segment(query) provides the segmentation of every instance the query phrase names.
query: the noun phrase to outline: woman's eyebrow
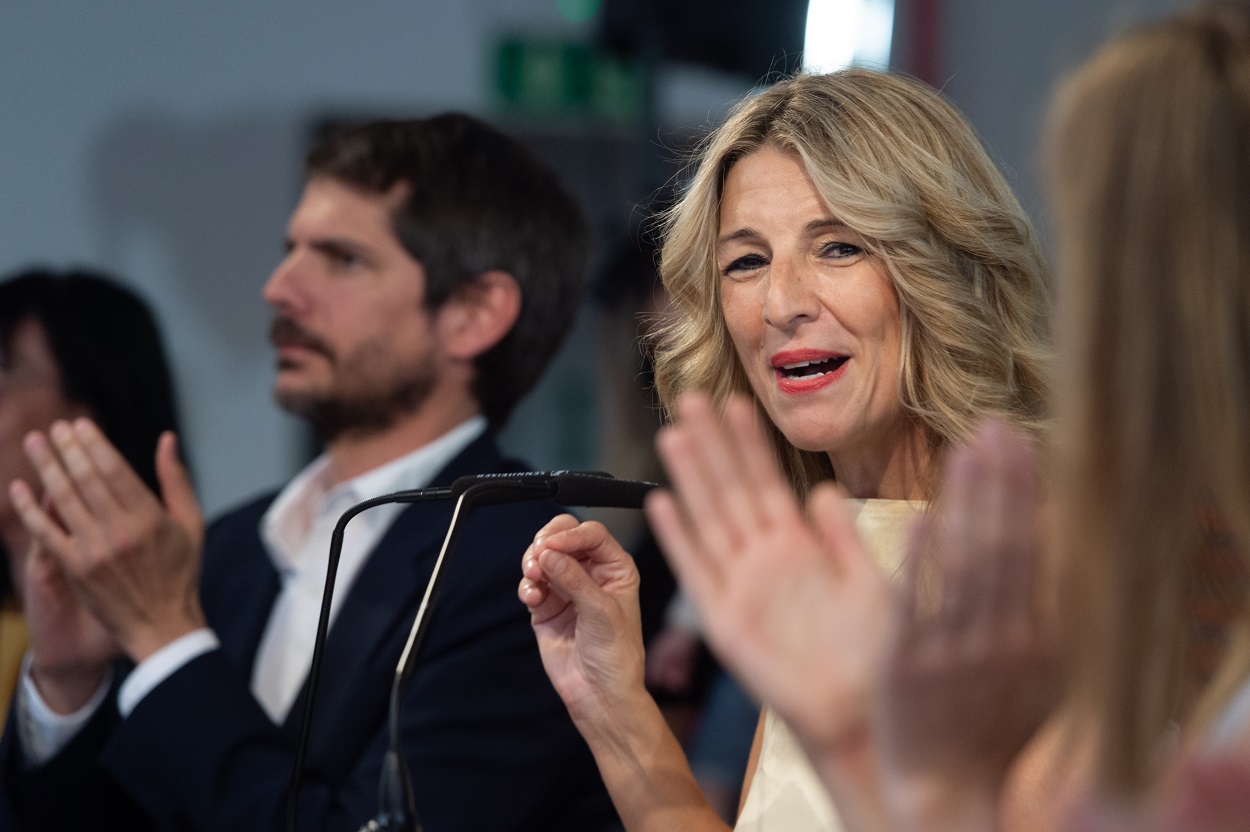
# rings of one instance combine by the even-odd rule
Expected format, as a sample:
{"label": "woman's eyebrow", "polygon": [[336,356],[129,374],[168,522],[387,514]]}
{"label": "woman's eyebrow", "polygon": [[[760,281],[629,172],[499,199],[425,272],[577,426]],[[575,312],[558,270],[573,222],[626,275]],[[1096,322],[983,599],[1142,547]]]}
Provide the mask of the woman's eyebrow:
{"label": "woman's eyebrow", "polygon": [[845,222],[832,218],[827,218],[810,221],[805,228],[810,233],[820,233],[829,231],[847,229]]}
{"label": "woman's eyebrow", "polygon": [[[810,234],[820,233],[848,228],[845,223],[832,217],[813,220],[805,225],[805,231]],[[756,230],[746,227],[718,237],[716,244],[718,248],[727,243],[740,240],[750,240],[759,239],[761,235]]]}
{"label": "woman's eyebrow", "polygon": [[718,248],[727,243],[739,240],[745,240],[758,239],[761,235],[753,229],[749,228],[742,228],[728,234],[718,237],[716,244]]}

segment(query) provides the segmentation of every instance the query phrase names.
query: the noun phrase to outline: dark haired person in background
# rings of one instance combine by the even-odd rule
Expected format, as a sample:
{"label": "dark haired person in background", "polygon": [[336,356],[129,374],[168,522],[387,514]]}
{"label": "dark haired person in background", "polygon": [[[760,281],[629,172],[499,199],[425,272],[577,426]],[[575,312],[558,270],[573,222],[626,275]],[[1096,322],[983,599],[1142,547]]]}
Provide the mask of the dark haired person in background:
{"label": "dark haired person in background", "polygon": [[[178,429],[174,390],[156,322],[144,301],[130,290],[100,273],[78,270],[61,273],[31,268],[0,281],[0,479],[5,485],[16,477],[30,480],[35,475],[20,446],[26,432],[45,429],[55,420],[86,416],[94,420],[147,485],[157,487],[152,449],[162,431]],[[0,546],[9,564],[0,570],[0,708],[7,712],[27,642],[26,625],[20,611],[19,594],[26,581],[30,539],[6,492],[0,490]],[[36,587],[57,575],[46,559],[38,559],[31,579]],[[103,637],[95,643],[105,661],[118,652],[110,638]]]}
{"label": "dark haired person in background", "polygon": [[[110,819],[58,798],[73,793],[75,775],[98,763],[143,810],[154,829],[280,829],[304,697],[331,528],[347,506],[388,492],[450,482],[461,475],[525,470],[500,455],[492,435],[539,376],[573,322],[587,261],[587,232],[580,210],[549,169],[515,141],[471,117],[445,114],[428,120],[372,123],[327,137],[307,158],[305,190],[287,226],[287,253],[263,290],[273,313],[277,402],[313,425],[327,451],[285,487],[220,519],[203,534],[197,506],[166,441],[158,450],[162,501],[135,484],[88,422],[61,423],[25,443],[43,481],[63,484],[54,503],[61,522],[45,513],[21,483],[11,489],[24,521],[63,565],[71,582],[137,666],[93,723],[112,721],[93,746],[77,737],[53,756],[6,761],[6,790],[25,820],[70,827],[110,826]],[[482,509],[460,539],[403,704],[402,740],[425,830],[588,830],[611,828],[616,821],[591,759],[544,674],[523,607],[515,602],[516,554],[555,511],[549,504],[521,503]],[[299,814],[300,829],[357,829],[376,812],[390,681],[451,514],[448,503],[374,509],[348,528]],[[38,670],[41,645],[35,639],[32,666]],[[103,670],[86,667],[88,682]]]}

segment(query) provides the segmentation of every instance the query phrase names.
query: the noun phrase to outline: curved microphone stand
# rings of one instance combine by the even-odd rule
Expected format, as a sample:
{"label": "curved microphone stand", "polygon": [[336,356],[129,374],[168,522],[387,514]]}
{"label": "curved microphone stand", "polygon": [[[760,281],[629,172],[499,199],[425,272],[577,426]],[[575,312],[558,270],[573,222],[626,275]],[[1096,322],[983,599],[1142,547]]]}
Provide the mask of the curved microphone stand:
{"label": "curved microphone stand", "polygon": [[368,508],[388,503],[410,503],[457,498],[453,516],[395,672],[388,711],[388,748],[379,785],[379,814],[362,827],[360,832],[421,832],[409,772],[400,750],[400,707],[403,685],[415,666],[414,659],[425,636],[430,611],[441,580],[443,566],[471,509],[478,504],[553,499],[566,505],[640,508],[643,497],[656,484],[619,480],[600,472],[560,472],[479,475],[457,479],[451,486],[393,493],[364,501],[345,511],[332,533],[326,581],[310,672],[309,687],[287,801],[287,830],[296,832],[299,788],[310,735],[319,674],[324,651],[335,578],[347,522]]}

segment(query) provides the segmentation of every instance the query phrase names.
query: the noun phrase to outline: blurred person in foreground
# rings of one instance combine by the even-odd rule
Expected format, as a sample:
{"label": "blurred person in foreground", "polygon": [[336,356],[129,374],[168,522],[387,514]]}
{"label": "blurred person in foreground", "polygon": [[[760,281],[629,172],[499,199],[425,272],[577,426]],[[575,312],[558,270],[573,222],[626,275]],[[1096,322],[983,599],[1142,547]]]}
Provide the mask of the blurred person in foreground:
{"label": "blurred person in foreground", "polygon": [[[43,269],[29,269],[7,276],[0,284],[0,483],[34,475],[20,443],[29,431],[45,429],[57,420],[85,416],[95,420],[144,482],[155,488],[156,475],[151,451],[161,433],[178,429],[175,395],[158,327],[148,305],[136,294],[106,275],[81,269],[59,273]],[[0,706],[6,714],[18,681],[29,636],[20,602],[25,590],[44,593],[61,578],[55,563],[34,547],[5,489],[0,495],[0,549],[7,565],[0,572]],[[101,630],[97,646],[103,659],[118,654],[117,646]]]}
{"label": "blurred person in foreground", "polygon": [[[689,495],[696,472],[707,480],[682,515],[718,554],[732,563],[745,547],[758,547],[782,569],[798,548],[816,546],[817,540],[775,535],[783,516],[809,531],[795,497],[806,500],[816,530],[830,532],[837,486],[855,498],[855,523],[874,554],[860,565],[865,591],[845,603],[816,607],[802,603],[820,576],[798,576],[777,603],[790,631],[810,639],[809,661],[790,680],[746,676],[765,703],[735,829],[835,830],[879,821],[868,707],[872,671],[883,648],[888,578],[898,569],[908,524],[937,496],[939,462],[948,448],[968,440],[977,421],[992,413],[1036,437],[1042,432],[1047,406],[1048,296],[1037,239],[1017,201],[963,118],[931,88],[905,78],[855,69],[783,80],[743,103],[705,143],[694,179],[669,217],[660,270],[678,319],[661,340],[656,369],[659,390],[683,429],[662,435],[659,446],[677,492]],[[519,597],[528,605],[548,673],[591,749],[628,830],[726,829],[701,796],[679,748],[645,689],[637,610],[638,575],[631,559],[602,527],[565,516],[552,521],[524,555]],[[765,420],[770,447],[750,449],[769,477],[751,484],[772,487],[761,500],[735,479],[723,455],[702,455],[697,439],[717,432],[713,411],[737,396],[749,397],[739,416]],[[787,683],[839,696],[835,707],[821,707],[819,738],[840,751],[820,772],[836,786],[832,803],[785,723],[807,724]],[[650,503],[652,524],[664,547],[676,546],[683,523],[670,497]],[[749,625],[731,636],[705,611],[705,631],[714,646],[727,637],[760,643]],[[825,651],[849,658],[843,665],[830,664]]]}
{"label": "blurred person in foreground", "polygon": [[[942,604],[926,611],[914,580],[895,598],[890,648],[880,666],[874,728],[891,828],[902,830],[990,830],[1005,825],[996,808],[1004,778],[1047,709],[1037,690],[1046,675],[1067,668],[1067,694],[1048,731],[1050,751],[1034,763],[1034,788],[1052,804],[1036,828],[1083,830],[1242,830],[1250,827],[1250,622],[1246,579],[1250,548],[1250,126],[1250,7],[1243,2],[1212,3],[1117,38],[1064,83],[1055,99],[1048,135],[1054,211],[1059,235],[1062,360],[1056,470],[1056,534],[1061,570],[1062,629],[1055,631],[1036,593],[1043,538],[1036,523],[1038,466],[1021,439],[993,426],[949,465],[942,519],[915,534],[914,547],[933,552],[941,574]],[[723,633],[754,627],[776,637],[767,655],[726,637],[716,646],[754,685],[784,687],[776,696],[800,700],[793,713],[836,713],[840,700],[794,679],[810,663],[809,637],[787,628],[795,602],[764,551],[752,551],[758,581],[731,585],[708,552],[677,546],[670,553]],[[860,556],[848,534],[795,568],[810,576],[807,604],[836,605],[850,590]],[[838,753],[821,738],[822,719],[793,722],[816,761]],[[837,574],[819,581],[819,563],[841,564]],[[846,665],[846,656],[826,650],[827,665]]]}
{"label": "blurred person in foreground", "polygon": [[[287,226],[286,253],[262,291],[273,310],[277,403],[312,424],[326,451],[283,489],[230,512],[206,529],[170,440],[156,448],[161,497],[141,485],[89,421],[61,422],[25,438],[26,451],[53,499],[44,511],[24,480],[9,489],[25,524],[62,567],[71,588],[137,666],[80,731],[47,748],[24,743],[5,760],[6,795],[29,828],[282,829],[332,530],[344,508],[384,493],[448,483],[463,475],[527,470],[500,455],[493,436],[546,366],[572,324],[584,276],[589,241],[580,209],[549,168],[520,143],[472,117],[449,114],[422,120],[376,122],[337,131],[317,143],[306,158],[304,191]],[[425,829],[596,830],[615,823],[609,803],[581,741],[545,677],[523,611],[515,604],[515,554],[555,511],[548,503],[487,506],[472,517],[446,567],[439,601],[399,708],[402,752],[411,772],[417,812]],[[387,733],[387,703],[395,667],[450,519],[451,503],[375,508],[348,526],[298,811],[298,829],[356,830],[375,815]],[[118,819],[74,800],[76,779],[99,766],[134,805],[139,819]],[[61,691],[42,677],[42,652],[70,635],[32,641],[32,675],[45,699]],[[83,665],[79,685],[86,692],[103,684],[103,665]],[[77,714],[92,705],[80,696],[63,710]]]}

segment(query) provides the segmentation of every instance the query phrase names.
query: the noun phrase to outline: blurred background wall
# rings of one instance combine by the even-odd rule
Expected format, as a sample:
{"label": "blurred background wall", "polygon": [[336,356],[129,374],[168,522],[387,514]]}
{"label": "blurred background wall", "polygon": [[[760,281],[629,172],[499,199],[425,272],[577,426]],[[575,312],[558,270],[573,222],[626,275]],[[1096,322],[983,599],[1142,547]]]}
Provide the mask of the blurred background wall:
{"label": "blurred background wall", "polygon": [[[269,317],[259,290],[281,255],[285,221],[299,194],[301,156],[312,129],[326,119],[380,115],[421,115],[454,108],[485,116],[522,135],[556,165],[587,204],[604,251],[674,167],[675,155],[768,70],[725,71],[739,52],[774,54],[771,30],[791,27],[796,5],[788,0],[697,2],[565,0],[269,0],[223,0],[202,4],[133,0],[99,3],[46,0],[0,6],[0,272],[34,264],[103,266],[143,290],[158,310],[172,354],[202,500],[210,513],[285,479],[307,458],[308,437],[270,403],[271,357],[264,335]],[[1036,217],[1042,218],[1035,138],[1054,79],[1114,30],[1181,5],[1175,0],[896,0],[892,64],[941,86],[974,123]],[[519,412],[504,439],[540,467],[591,467],[600,441],[592,312],[587,313],[540,390]],[[629,38],[640,14],[652,25],[682,25],[675,37]],[[777,69],[802,45],[793,39],[775,47]],[[633,51],[621,58],[603,57],[604,27],[617,47]],[[716,37],[736,26],[754,35],[746,44]],[[562,92],[572,74],[594,88]]]}

